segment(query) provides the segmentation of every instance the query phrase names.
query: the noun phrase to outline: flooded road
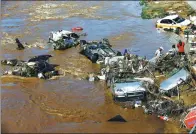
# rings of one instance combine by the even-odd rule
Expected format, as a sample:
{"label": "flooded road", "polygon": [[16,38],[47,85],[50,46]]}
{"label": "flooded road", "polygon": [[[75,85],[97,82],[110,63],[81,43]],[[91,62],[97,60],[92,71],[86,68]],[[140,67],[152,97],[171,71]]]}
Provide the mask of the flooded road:
{"label": "flooded road", "polygon": [[[53,55],[50,62],[56,64],[60,64],[59,68],[66,76],[51,80],[42,80],[35,78],[15,78],[5,77],[1,78],[1,96],[2,132],[9,132],[63,132],[111,132],[115,133],[126,132],[143,132],[147,133],[154,132],[158,133],[163,132],[179,132],[176,125],[171,123],[166,124],[161,120],[156,117],[143,114],[143,110],[139,108],[134,110],[125,109],[113,103],[108,90],[103,82],[91,82],[81,79],[91,72],[99,72],[99,66],[90,62],[87,58],[78,53],[78,48],[73,48],[63,51],[55,51],[46,44],[48,40],[49,32],[62,29],[69,30],[73,27],[80,26],[84,28],[83,32],[89,34],[82,39],[89,40],[99,40],[103,38],[108,38],[114,49],[122,51],[126,48],[130,49],[132,53],[149,58],[153,57],[155,50],[162,45],[166,51],[172,46],[168,39],[170,35],[165,33],[158,33],[155,27],[156,20],[143,20],[140,18],[141,8],[138,1],[117,1],[113,2],[107,1],[95,2],[97,1],[77,2],[70,1],[66,2],[60,1],[56,2],[32,1],[3,1],[1,9],[2,14],[1,27],[3,36],[1,42],[1,55],[2,59],[13,58],[17,58],[26,61],[29,57],[40,54],[49,54]],[[32,46],[22,51],[16,50],[16,45],[14,40],[17,36],[22,42],[26,42]],[[126,123],[110,123],[106,120],[120,113],[128,122]],[[1,74],[8,67],[2,66]],[[45,47],[43,49],[37,46]]]}

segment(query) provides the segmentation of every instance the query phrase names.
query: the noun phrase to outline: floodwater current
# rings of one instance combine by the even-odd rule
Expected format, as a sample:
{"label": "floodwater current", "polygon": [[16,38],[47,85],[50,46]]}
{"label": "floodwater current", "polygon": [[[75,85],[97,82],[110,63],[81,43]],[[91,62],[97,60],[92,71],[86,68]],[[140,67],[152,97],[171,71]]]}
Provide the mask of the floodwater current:
{"label": "floodwater current", "polygon": [[[144,20],[140,18],[141,8],[138,1],[64,1],[1,1],[1,29],[2,33],[1,46],[1,59],[6,59],[17,58],[22,60],[26,60],[30,57],[40,54],[50,54],[54,57],[50,58],[50,63],[59,64],[59,68],[65,72],[65,76],[50,80],[42,80],[35,78],[1,77],[1,115],[2,122],[1,126],[2,132],[45,132],[49,133],[80,132],[93,132],[102,133],[107,132],[118,133],[122,132],[127,133],[134,132],[147,133],[154,132],[158,133],[165,132],[179,132],[177,125],[170,122],[166,123],[153,115],[144,115],[142,108],[132,109],[127,109],[115,104],[112,100],[108,89],[106,89],[104,82],[90,82],[81,78],[89,73],[99,71],[99,66],[90,62],[86,57],[79,54],[77,48],[71,48],[64,51],[55,51],[47,45],[48,38],[50,31],[65,30],[71,30],[72,27],[80,26],[84,28],[83,33],[89,34],[81,39],[88,40],[99,40],[103,38],[108,38],[114,49],[122,51],[127,47],[131,52],[140,56],[147,56],[147,58],[152,58],[156,49],[162,45],[166,52],[172,45],[169,40],[170,34],[157,32],[155,25],[156,20]],[[22,51],[16,50],[16,45],[14,41],[16,36],[23,42],[30,44],[28,48]],[[122,115],[127,121],[126,123],[115,123],[107,122],[107,120],[118,114]],[[10,67],[2,66],[1,73],[5,70]]]}

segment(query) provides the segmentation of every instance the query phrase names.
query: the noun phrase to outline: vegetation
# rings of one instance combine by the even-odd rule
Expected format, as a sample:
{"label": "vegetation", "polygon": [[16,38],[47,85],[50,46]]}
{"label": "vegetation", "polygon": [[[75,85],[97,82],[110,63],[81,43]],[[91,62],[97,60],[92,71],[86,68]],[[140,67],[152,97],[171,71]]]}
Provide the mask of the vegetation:
{"label": "vegetation", "polygon": [[151,1],[149,2],[145,0],[141,0],[140,3],[140,5],[143,5],[141,16],[143,19],[147,19],[160,18],[164,17],[170,14],[174,13],[178,14],[183,17],[187,17],[187,16],[196,14],[194,10],[185,2],[181,1]]}

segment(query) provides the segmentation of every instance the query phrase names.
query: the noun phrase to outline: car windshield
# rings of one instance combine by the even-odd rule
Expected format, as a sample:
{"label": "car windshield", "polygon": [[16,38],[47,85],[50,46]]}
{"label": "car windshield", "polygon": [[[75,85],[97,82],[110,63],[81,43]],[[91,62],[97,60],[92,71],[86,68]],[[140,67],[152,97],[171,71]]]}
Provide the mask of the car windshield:
{"label": "car windshield", "polygon": [[178,16],[177,18],[173,19],[173,21],[177,22],[175,23],[180,23],[184,21],[185,19]]}

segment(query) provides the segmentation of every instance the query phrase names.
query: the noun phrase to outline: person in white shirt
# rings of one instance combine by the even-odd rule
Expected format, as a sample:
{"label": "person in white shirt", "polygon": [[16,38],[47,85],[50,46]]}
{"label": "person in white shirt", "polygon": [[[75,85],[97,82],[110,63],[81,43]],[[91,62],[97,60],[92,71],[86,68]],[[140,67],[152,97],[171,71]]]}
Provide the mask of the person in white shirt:
{"label": "person in white shirt", "polygon": [[160,47],[157,51],[156,49],[155,56],[157,58],[159,58],[161,56],[163,49],[164,51],[163,47]]}

